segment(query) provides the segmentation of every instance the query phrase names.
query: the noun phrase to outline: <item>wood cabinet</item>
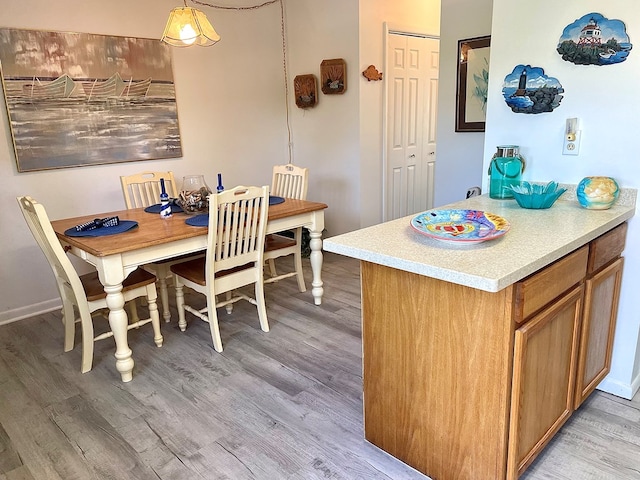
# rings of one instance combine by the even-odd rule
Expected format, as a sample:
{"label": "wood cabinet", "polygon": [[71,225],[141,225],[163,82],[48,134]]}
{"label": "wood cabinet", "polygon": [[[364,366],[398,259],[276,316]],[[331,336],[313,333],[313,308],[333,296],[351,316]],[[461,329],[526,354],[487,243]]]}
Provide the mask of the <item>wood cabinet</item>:
{"label": "wood cabinet", "polygon": [[606,234],[591,242],[587,276],[585,284],[584,305],[581,329],[580,350],[575,391],[575,408],[577,409],[610,371],[614,337],[623,268],[623,259],[620,255],[624,249],[627,229],[627,223],[623,223]]}
{"label": "wood cabinet", "polygon": [[[492,293],[364,261],[361,265],[362,291],[365,438],[420,471],[437,480],[514,480],[523,472],[570,416],[579,398],[588,395],[608,369],[619,287],[620,247],[608,248],[597,239],[538,272],[498,292]],[[581,325],[585,314],[590,316],[589,327]]]}
{"label": "wood cabinet", "polygon": [[514,290],[510,287],[495,294],[376,264],[362,261],[361,266],[363,330],[363,375],[365,439],[436,480],[500,480],[505,478],[510,386],[511,382],[514,332],[512,318]]}
{"label": "wood cabinet", "polygon": [[576,372],[583,293],[583,283],[587,270],[589,247],[585,246],[536,273],[515,284],[515,304],[519,306],[516,310],[515,322],[519,327],[515,332],[514,361],[511,399],[507,475],[507,480],[515,480],[529,465],[569,417],[573,410]]}
{"label": "wood cabinet", "polygon": [[538,314],[515,332],[514,361],[508,455],[507,479],[515,479],[523,472],[570,416],[573,411],[573,400],[576,371],[579,327],[583,289],[582,285],[575,288]]}

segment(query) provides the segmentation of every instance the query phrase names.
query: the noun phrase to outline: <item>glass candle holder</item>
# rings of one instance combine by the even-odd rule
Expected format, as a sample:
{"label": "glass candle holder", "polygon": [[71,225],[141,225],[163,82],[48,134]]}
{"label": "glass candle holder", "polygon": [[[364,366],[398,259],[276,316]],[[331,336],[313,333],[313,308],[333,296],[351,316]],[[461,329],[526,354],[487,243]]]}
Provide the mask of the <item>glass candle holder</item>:
{"label": "glass candle holder", "polygon": [[212,194],[212,190],[208,186],[205,181],[203,175],[191,175],[183,177],[182,187],[177,202],[186,214],[194,215],[208,212],[209,202],[208,197]]}
{"label": "glass candle holder", "polygon": [[506,199],[514,197],[511,187],[520,184],[522,172],[524,171],[525,165],[524,159],[519,153],[519,147],[515,145],[504,145],[497,147],[497,151],[493,156],[489,167],[490,185],[489,192],[490,198],[497,199]]}

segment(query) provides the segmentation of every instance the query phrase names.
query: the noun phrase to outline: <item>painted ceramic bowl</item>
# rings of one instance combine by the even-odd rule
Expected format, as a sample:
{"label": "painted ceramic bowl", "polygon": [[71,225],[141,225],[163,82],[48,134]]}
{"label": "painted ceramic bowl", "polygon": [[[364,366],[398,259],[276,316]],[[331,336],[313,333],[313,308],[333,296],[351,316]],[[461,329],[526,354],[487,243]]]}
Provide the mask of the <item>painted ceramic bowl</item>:
{"label": "painted ceramic bowl", "polygon": [[601,176],[595,176],[582,179],[577,188],[576,192],[577,198],[581,206],[588,209],[599,210],[609,209],[616,201],[619,195],[619,186],[613,178]]}
{"label": "painted ceramic bowl", "polygon": [[550,182],[544,185],[540,184],[530,183],[526,181],[516,185],[509,186],[517,202],[520,207],[530,209],[546,209],[551,207],[554,203],[566,190],[565,188],[559,188],[556,182]]}

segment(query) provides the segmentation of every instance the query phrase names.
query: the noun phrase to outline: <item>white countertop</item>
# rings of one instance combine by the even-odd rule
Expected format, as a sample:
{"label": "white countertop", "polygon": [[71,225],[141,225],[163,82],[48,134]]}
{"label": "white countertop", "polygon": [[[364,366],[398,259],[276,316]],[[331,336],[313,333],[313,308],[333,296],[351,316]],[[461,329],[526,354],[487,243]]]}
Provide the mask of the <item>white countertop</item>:
{"label": "white countertop", "polygon": [[514,200],[494,200],[484,195],[441,207],[443,209],[472,209],[485,211],[501,216],[510,222],[511,228],[507,233],[498,239],[472,244],[453,244],[436,240],[414,231],[410,225],[413,215],[323,240],[323,250],[386,266],[490,292],[496,292],[533,273],[585,244],[632,217],[635,212],[636,189],[622,189],[621,196],[613,207],[607,210],[588,210],[581,207],[569,191],[549,209],[535,210],[520,208]]}

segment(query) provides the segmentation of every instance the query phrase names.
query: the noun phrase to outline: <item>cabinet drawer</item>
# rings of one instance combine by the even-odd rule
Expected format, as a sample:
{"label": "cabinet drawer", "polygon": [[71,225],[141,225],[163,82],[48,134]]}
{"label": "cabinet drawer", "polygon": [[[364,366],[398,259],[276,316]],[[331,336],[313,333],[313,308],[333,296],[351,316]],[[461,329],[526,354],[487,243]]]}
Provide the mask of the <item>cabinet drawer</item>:
{"label": "cabinet drawer", "polygon": [[586,272],[590,246],[586,245],[523,280],[515,284],[515,321],[521,323],[534,313],[584,279]]}
{"label": "cabinet drawer", "polygon": [[614,259],[621,255],[625,247],[625,242],[627,230],[627,224],[626,222],[595,239],[590,244],[588,267],[588,274],[591,274]]}

